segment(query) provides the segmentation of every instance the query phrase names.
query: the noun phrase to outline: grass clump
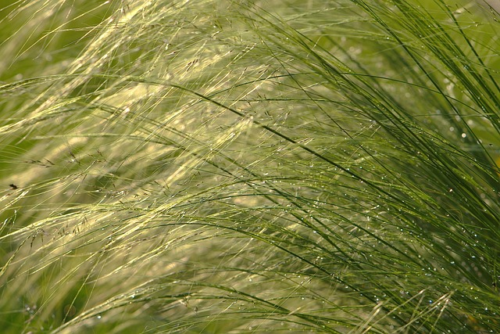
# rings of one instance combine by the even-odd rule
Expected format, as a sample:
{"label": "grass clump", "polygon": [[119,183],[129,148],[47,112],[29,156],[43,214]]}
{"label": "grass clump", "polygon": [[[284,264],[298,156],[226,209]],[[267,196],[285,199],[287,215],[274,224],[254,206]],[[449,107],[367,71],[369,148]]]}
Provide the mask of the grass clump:
{"label": "grass clump", "polygon": [[3,59],[0,63],[1,125],[1,220],[0,321],[4,333],[259,333],[277,332],[358,333],[496,333],[499,329],[499,264],[498,145],[499,121],[497,13],[485,5],[433,1],[422,5],[412,1],[268,1],[264,2],[202,1],[50,1],[10,2],[0,10]]}

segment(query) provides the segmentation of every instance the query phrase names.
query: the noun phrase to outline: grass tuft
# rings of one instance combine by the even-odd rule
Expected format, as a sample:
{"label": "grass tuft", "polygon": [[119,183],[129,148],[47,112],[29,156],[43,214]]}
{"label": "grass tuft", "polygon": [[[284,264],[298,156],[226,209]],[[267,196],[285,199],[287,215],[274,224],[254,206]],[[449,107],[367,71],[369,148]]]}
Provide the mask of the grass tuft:
{"label": "grass tuft", "polygon": [[0,323],[3,333],[449,333],[494,333],[500,331],[498,193],[500,186],[498,162],[500,146],[498,13],[486,4],[445,1],[212,1],[81,1],[51,0],[47,1],[7,1],[0,9],[0,110],[0,202]]}

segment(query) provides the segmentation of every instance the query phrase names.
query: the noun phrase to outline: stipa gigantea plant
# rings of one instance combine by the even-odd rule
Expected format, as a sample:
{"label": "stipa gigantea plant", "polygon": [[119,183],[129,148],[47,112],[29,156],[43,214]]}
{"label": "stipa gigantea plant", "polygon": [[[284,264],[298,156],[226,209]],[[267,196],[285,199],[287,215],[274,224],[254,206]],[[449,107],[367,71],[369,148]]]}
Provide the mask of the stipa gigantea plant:
{"label": "stipa gigantea plant", "polygon": [[[59,1],[7,5],[3,11],[2,108],[2,224],[1,317],[4,332],[189,333],[291,332],[364,333],[494,332],[498,330],[498,176],[495,164],[498,126],[496,15],[437,1],[422,7],[410,2],[271,2],[267,3],[128,1],[114,3]],[[15,20],[23,29],[9,30]]]}

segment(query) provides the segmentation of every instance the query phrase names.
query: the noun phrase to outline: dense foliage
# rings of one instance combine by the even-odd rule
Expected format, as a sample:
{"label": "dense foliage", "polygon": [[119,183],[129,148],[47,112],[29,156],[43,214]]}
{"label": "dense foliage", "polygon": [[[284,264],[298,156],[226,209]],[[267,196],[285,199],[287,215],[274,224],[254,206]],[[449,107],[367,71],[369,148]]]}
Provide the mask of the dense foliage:
{"label": "dense foliage", "polygon": [[498,14],[485,3],[404,0],[384,1],[329,1],[129,0],[115,1],[60,0],[8,1],[0,7],[0,293],[0,327],[3,333],[491,333],[500,332],[500,231],[499,178],[500,114]]}

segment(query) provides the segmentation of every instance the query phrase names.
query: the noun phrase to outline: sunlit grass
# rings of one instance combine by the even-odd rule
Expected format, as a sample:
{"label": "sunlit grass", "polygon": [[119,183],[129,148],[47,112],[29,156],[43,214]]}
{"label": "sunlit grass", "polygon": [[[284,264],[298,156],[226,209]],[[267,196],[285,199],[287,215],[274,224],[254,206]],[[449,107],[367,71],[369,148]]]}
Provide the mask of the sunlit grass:
{"label": "sunlit grass", "polygon": [[2,121],[0,125],[1,230],[0,321],[3,333],[258,333],[280,332],[357,333],[496,333],[499,329],[499,211],[498,201],[499,113],[497,13],[475,3],[360,2],[288,1],[247,2],[215,1],[49,1],[13,2],[0,10],[0,82]]}

